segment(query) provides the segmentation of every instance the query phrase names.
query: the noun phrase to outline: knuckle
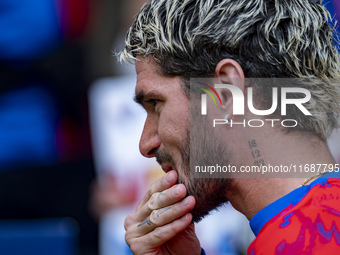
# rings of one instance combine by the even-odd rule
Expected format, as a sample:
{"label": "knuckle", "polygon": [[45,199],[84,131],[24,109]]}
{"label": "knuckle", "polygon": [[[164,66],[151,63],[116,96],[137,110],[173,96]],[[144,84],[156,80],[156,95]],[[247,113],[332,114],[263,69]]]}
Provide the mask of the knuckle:
{"label": "knuckle", "polygon": [[125,236],[125,241],[128,245],[130,248],[132,243],[131,240],[132,240],[131,233],[130,231],[126,231]]}
{"label": "knuckle", "polygon": [[126,217],[124,223],[124,227],[126,231],[129,227],[130,226],[133,224],[133,217],[134,216],[130,215]]}
{"label": "knuckle", "polygon": [[156,209],[156,203],[157,193],[156,193],[152,194],[152,195],[149,201],[148,202],[148,207],[151,211],[152,210]]}
{"label": "knuckle", "polygon": [[140,254],[140,250],[142,246],[142,245],[139,238],[135,238],[133,235],[132,231],[127,231],[125,235],[125,241],[130,248],[133,254]]}
{"label": "knuckle", "polygon": [[158,226],[159,224],[157,216],[156,218],[157,211],[153,211],[150,216],[150,221],[153,225]]}

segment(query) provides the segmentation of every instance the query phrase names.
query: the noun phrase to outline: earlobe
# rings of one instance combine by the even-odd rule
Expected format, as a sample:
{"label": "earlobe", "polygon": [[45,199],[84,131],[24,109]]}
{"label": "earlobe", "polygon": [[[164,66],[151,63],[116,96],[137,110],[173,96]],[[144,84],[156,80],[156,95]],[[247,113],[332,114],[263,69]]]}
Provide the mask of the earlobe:
{"label": "earlobe", "polygon": [[[227,88],[221,88],[217,90],[220,95],[221,95],[222,101],[222,109],[224,116],[224,118],[227,122],[228,125],[233,117],[233,95],[229,89],[229,92]],[[219,84],[221,85],[216,85],[219,86],[231,86],[231,84]]]}

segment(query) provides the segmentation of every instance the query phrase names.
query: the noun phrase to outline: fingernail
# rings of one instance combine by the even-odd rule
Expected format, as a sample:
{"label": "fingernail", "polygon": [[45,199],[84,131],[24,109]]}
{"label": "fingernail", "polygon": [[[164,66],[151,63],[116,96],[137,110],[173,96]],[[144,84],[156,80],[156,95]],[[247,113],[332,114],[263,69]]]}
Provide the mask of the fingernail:
{"label": "fingernail", "polygon": [[173,173],[168,173],[166,179],[166,180],[168,184],[171,180],[173,176]]}
{"label": "fingernail", "polygon": [[187,198],[185,198],[181,203],[181,205],[185,207],[186,206],[190,203],[189,202]]}
{"label": "fingernail", "polygon": [[175,185],[173,189],[173,195],[177,196],[179,193],[179,185]]}
{"label": "fingernail", "polygon": [[154,197],[152,195],[149,201],[149,205],[153,205],[154,201]]}
{"label": "fingernail", "polygon": [[188,214],[187,214],[181,218],[181,221],[185,222],[187,220],[188,216]]}

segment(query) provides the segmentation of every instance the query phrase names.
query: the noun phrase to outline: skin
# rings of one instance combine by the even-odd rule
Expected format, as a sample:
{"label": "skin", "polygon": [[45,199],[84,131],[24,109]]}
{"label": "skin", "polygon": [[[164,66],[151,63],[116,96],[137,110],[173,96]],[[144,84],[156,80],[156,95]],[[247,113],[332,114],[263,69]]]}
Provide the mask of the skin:
{"label": "skin", "polygon": [[[124,226],[126,230],[125,239],[134,254],[181,254],[185,249],[190,254],[200,254],[200,246],[199,241],[195,234],[194,225],[191,223],[192,217],[189,212],[194,206],[195,200],[192,196],[184,198],[186,194],[186,190],[184,184],[175,185],[178,177],[175,170],[169,172],[159,180],[152,185],[143,199],[136,208],[136,212],[130,215],[126,218]],[[160,196],[160,193],[165,194]]]}
{"label": "skin", "polygon": [[[125,221],[126,234],[125,239],[134,254],[196,254],[200,254],[200,244],[195,234],[190,211],[195,207],[196,201],[194,196],[187,196],[187,186],[192,181],[185,172],[183,159],[180,152],[189,127],[190,111],[190,101],[185,95],[181,87],[181,81],[179,77],[167,77],[161,74],[158,70],[157,64],[151,58],[139,58],[136,62],[137,81],[136,92],[138,100],[147,112],[147,117],[140,142],[140,152],[146,157],[156,157],[156,150],[165,151],[172,156],[173,164],[166,163],[161,166],[168,173],[152,185],[143,199],[137,207],[136,212],[128,216]],[[225,126],[218,138],[227,151],[229,151],[234,165],[238,168],[243,165],[253,165],[254,160],[249,150],[248,140],[256,139],[266,164],[277,165],[290,163],[298,165],[308,163],[319,163],[335,164],[325,142],[312,135],[307,136],[299,131],[283,132],[280,127],[267,125],[262,128],[232,128]],[[224,196],[232,205],[249,219],[261,209],[297,188],[305,178],[233,178],[225,192]],[[243,70],[236,61],[229,59],[225,59],[220,61],[216,67],[215,76],[222,83],[232,83],[240,88],[246,96],[246,91],[241,81],[244,77]],[[214,110],[213,115],[222,118],[232,109],[232,98],[227,90],[222,92],[223,104],[222,109]],[[249,119],[260,118],[247,111],[242,118]],[[229,116],[235,121],[241,121],[241,116]],[[185,184],[177,184],[179,179]]]}

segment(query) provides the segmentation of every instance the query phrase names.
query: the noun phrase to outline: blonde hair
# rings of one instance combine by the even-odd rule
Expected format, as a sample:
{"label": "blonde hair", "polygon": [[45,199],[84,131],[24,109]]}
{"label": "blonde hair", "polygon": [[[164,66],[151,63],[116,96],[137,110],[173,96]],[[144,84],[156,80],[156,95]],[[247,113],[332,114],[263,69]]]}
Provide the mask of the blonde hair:
{"label": "blonde hair", "polygon": [[[313,99],[304,106],[311,112],[313,116],[302,116],[298,114],[297,110],[292,109],[291,115],[298,117],[299,129],[308,131],[312,131],[324,140],[338,124],[340,91],[337,78],[340,78],[339,65],[339,54],[335,45],[334,30],[330,25],[330,15],[320,1],[304,0],[152,0],[143,6],[129,30],[126,37],[126,47],[119,55],[119,60],[132,62],[140,55],[145,57],[151,56],[157,61],[162,72],[169,76],[180,76],[184,79],[200,77],[212,77],[218,62],[226,57],[236,60],[242,67],[246,77],[275,78],[316,78],[312,83],[301,82],[300,86],[310,90]],[[263,98],[270,97],[260,85],[256,85],[256,94]]]}

